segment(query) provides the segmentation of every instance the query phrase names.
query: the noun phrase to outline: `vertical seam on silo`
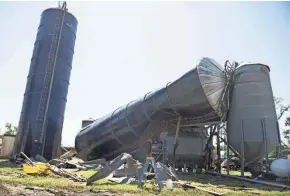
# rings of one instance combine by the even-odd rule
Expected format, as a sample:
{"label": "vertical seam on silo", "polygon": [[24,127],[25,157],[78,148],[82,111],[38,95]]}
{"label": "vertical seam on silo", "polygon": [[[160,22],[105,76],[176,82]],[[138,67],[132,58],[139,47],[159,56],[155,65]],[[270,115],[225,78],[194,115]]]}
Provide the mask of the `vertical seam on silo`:
{"label": "vertical seam on silo", "polygon": [[117,141],[118,142],[122,145],[124,145],[124,144],[117,136],[113,128],[112,122],[112,118],[114,114],[117,110],[121,108],[120,106],[119,108],[115,109],[113,113],[111,114],[110,119],[110,128],[113,135]]}

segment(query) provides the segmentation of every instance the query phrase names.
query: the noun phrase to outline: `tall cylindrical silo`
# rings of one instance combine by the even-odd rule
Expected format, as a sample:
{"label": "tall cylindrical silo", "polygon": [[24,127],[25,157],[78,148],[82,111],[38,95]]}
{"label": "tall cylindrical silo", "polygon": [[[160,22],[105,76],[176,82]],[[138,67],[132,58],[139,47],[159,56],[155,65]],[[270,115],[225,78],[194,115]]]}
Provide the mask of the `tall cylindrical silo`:
{"label": "tall cylindrical silo", "polygon": [[244,154],[245,162],[245,166],[249,167],[253,172],[261,169],[261,163],[267,152],[269,153],[275,149],[279,142],[279,132],[277,124],[277,118],[270,78],[270,70],[268,66],[261,64],[245,64],[235,70],[234,77],[234,81],[231,96],[231,100],[227,123],[227,130],[229,138],[229,142],[240,154]]}
{"label": "tall cylindrical silo", "polygon": [[23,151],[29,156],[41,155],[48,159],[57,156],[61,141],[62,128],[64,119],[65,108],[66,104],[73,59],[78,20],[64,8],[50,8],[43,11],[41,16],[40,25],[39,25],[28,75],[18,129],[17,137],[14,148],[14,156]]}

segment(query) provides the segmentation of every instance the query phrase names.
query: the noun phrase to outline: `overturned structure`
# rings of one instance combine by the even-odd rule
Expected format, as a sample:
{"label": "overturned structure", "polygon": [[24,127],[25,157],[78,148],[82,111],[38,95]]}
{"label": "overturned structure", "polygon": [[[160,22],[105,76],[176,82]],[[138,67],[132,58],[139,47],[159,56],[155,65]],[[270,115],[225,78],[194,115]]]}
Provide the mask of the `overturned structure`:
{"label": "overturned structure", "polygon": [[156,159],[163,160],[163,163],[168,163],[180,168],[186,165],[189,168],[204,166],[207,150],[214,134],[217,135],[217,143],[219,143],[218,128],[209,130],[210,126],[227,122],[226,131],[228,135],[227,144],[246,161],[241,164],[250,168],[252,172],[261,171],[260,163],[275,146],[280,142],[273,97],[269,74],[270,69],[266,65],[256,64],[246,64],[239,67],[237,63],[230,64],[228,60],[223,68],[211,58],[203,58],[197,62],[195,69],[191,70],[175,81],[156,91],[150,92],[141,98],[131,102],[126,105],[82,128],[76,137],[75,142],[76,149],[82,159],[89,160],[100,158],[112,159],[124,152],[132,153],[134,158],[143,161],[146,156],[146,140],[153,139],[153,153]]}
{"label": "overturned structure", "polygon": [[[75,142],[76,149],[82,159],[86,160],[90,160],[98,158],[105,158],[110,159],[124,152],[130,153],[141,147],[146,140],[154,137],[162,132],[166,131],[165,128],[177,124],[178,118],[182,116],[181,124],[207,124],[213,122],[220,122],[223,116],[222,98],[226,88],[227,80],[222,67],[216,62],[209,58],[203,58],[197,63],[195,68],[191,70],[175,81],[158,90],[148,93],[140,99],[133,101],[109,114],[95,121],[81,130],[76,137]],[[192,157],[184,156],[178,156],[182,159],[187,160],[196,157],[189,155]],[[192,133],[190,137],[198,137]]]}

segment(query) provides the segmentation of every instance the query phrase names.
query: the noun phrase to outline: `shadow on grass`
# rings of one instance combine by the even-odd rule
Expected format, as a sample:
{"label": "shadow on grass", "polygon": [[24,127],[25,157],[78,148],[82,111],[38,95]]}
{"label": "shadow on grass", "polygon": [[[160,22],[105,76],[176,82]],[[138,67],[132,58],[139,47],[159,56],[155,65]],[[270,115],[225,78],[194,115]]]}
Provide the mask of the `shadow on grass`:
{"label": "shadow on grass", "polygon": [[218,176],[202,174],[193,174],[191,175],[179,175],[180,180],[187,181],[192,181],[193,183],[197,183],[202,185],[220,187],[227,188],[235,190],[254,189],[269,190],[283,190],[280,188],[278,188],[270,186],[263,185],[261,184],[248,182],[231,178]]}
{"label": "shadow on grass", "polygon": [[123,192],[132,194],[149,195],[167,195],[165,196],[172,195],[172,196],[179,195],[183,195],[181,196],[190,195],[197,195],[201,196],[206,195],[208,195],[203,192],[198,190],[187,190],[187,191],[180,188],[174,188],[173,191],[168,191],[164,186],[163,188],[161,192],[160,192],[157,184],[155,180],[148,180],[143,182],[143,186],[142,189],[138,188],[138,181],[133,182],[135,183],[127,184],[121,184],[102,179],[95,182],[90,186],[86,187],[88,188],[86,189],[107,190],[114,193],[121,193]]}
{"label": "shadow on grass", "polygon": [[14,164],[13,164],[7,159],[0,159],[0,168],[18,168],[21,166]]}

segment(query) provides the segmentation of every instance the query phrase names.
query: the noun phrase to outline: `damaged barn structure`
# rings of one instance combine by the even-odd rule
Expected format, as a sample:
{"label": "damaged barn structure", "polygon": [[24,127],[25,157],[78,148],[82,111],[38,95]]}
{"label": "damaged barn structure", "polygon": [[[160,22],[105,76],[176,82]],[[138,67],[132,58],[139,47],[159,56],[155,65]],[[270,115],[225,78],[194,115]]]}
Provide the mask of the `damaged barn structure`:
{"label": "damaged barn structure", "polygon": [[[129,155],[136,160],[146,165],[151,160],[154,167],[162,167],[174,174],[176,169],[184,171],[196,171],[203,168],[208,169],[213,166],[213,162],[221,163],[220,144],[225,143],[227,147],[227,160],[231,150],[241,161],[242,175],[246,166],[255,177],[263,172],[263,165],[269,173],[268,154],[280,145],[280,136],[270,78],[270,67],[259,63],[239,63],[227,61],[222,66],[211,58],[205,57],[199,60],[192,69],[176,80],[155,91],[150,92],[98,119],[83,121],[81,129],[75,139],[75,147],[78,157],[87,163],[99,159],[112,160],[119,157],[115,167],[119,167],[118,163],[124,163],[120,157]],[[30,157],[35,158],[38,154],[49,160],[59,157],[63,121],[73,57],[78,21],[67,9],[65,2],[57,8],[51,8],[43,11],[33,53],[26,86],[16,140],[14,147],[13,156],[17,156],[23,152]],[[103,174],[95,174],[103,177],[110,173],[112,168],[103,167]],[[221,164],[216,164],[218,172]],[[227,137],[221,137],[222,132]],[[173,167],[166,168],[166,164]]]}

